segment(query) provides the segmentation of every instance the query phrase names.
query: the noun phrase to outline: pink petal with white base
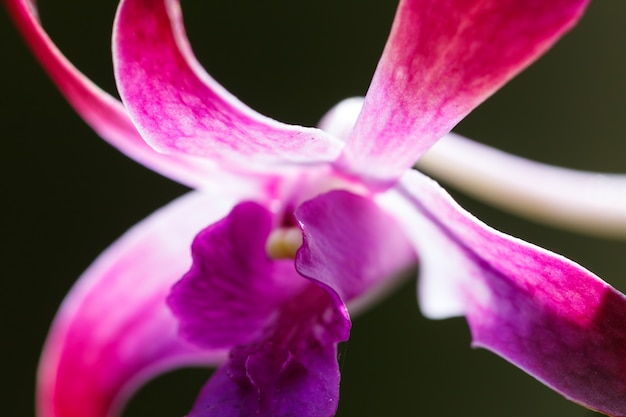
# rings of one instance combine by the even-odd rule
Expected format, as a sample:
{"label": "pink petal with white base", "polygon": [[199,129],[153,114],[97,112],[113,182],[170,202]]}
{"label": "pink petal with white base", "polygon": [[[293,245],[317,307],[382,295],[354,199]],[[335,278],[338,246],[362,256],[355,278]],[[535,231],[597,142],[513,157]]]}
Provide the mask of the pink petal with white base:
{"label": "pink petal with white base", "polygon": [[343,143],[317,129],[282,124],[255,112],[236,99],[206,73],[194,57],[184,31],[180,3],[175,0],[125,0],[120,3],[114,29],[114,66],[120,94],[133,120],[145,139],[157,149],[166,153],[182,151],[191,155],[206,157],[227,167],[247,171],[256,163],[262,166],[274,162],[312,162],[333,160],[338,154]]}
{"label": "pink petal with white base", "polygon": [[194,193],[179,199],[154,214],[132,229],[98,258],[82,277],[63,303],[50,332],[40,363],[38,408],[41,417],[108,417],[116,415],[123,403],[136,388],[146,380],[167,369],[193,364],[211,365],[224,359],[224,351],[201,349],[182,340],[177,333],[178,323],[167,306],[165,300],[172,286],[187,270],[191,264],[190,245],[195,233],[226,213],[232,205],[230,201],[203,194]]}
{"label": "pink petal with white base", "polygon": [[455,310],[466,315],[471,331],[474,345],[492,350],[568,398],[585,406],[613,416],[626,417],[626,297],[592,274],[566,258],[488,228],[463,210],[433,181],[414,171],[406,174],[398,187],[379,198],[379,202],[400,219],[415,245],[420,257],[420,280],[425,293],[421,295],[421,305],[426,312],[441,316]]}
{"label": "pink petal with white base", "polygon": [[37,18],[34,2],[27,0],[5,0],[4,2],[25,39],[36,57],[71,105],[93,129],[109,143],[128,156],[143,165],[169,178],[195,188],[203,187],[207,184],[213,184],[216,170],[213,165],[205,161],[179,154],[166,155],[158,153],[143,140],[130,120],[121,102],[100,89],[75,68],[62,54],[46,34]]}
{"label": "pink petal with white base", "polygon": [[437,1],[417,0],[401,0],[390,36],[365,99],[365,103],[341,160],[341,166],[346,171],[371,177],[375,180],[388,181],[398,177],[408,168],[436,141],[446,134],[473,109],[548,49],[563,33],[574,25],[583,12],[589,0],[441,0]]}

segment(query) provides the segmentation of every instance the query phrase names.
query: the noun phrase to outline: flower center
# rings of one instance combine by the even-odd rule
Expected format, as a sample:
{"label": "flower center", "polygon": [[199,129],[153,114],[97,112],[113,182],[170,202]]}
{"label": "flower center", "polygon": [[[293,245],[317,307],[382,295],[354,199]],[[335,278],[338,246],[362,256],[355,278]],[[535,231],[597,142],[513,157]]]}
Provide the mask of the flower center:
{"label": "flower center", "polygon": [[294,259],[297,251],[302,244],[302,231],[297,227],[282,227],[276,229],[271,232],[266,242],[266,252],[269,258],[274,259]]}

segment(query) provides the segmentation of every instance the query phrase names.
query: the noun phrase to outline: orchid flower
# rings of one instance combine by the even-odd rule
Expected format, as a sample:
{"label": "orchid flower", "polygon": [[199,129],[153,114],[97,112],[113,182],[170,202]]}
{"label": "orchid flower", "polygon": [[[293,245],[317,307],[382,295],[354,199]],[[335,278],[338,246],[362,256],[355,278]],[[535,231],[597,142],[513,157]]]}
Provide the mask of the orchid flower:
{"label": "orchid flower", "polygon": [[64,302],[54,322],[41,359],[37,408],[41,417],[110,417],[118,414],[125,401],[143,382],[165,370],[192,364],[218,366],[187,416],[333,416],[337,408],[340,375],[336,357],[337,343],[347,340],[351,325],[349,312],[362,307],[394,283],[399,272],[419,261],[419,305],[427,317],[466,316],[475,346],[493,351],[573,401],[613,416],[626,416],[626,298],[596,276],[568,259],[491,229],[463,210],[434,182],[410,167],[464,116],[545,51],[582,16],[588,0],[401,0],[387,44],[363,103],[350,99],[331,110],[316,129],[287,125],[258,114],[233,97],[198,65],[186,37],[177,0],[121,0],[114,25],[113,52],[116,81],[123,104],[99,89],[69,63],[42,30],[30,0],[4,0],[30,47],[72,106],[104,139],[146,166],[195,189],[142,221],[106,250],[84,274]]}

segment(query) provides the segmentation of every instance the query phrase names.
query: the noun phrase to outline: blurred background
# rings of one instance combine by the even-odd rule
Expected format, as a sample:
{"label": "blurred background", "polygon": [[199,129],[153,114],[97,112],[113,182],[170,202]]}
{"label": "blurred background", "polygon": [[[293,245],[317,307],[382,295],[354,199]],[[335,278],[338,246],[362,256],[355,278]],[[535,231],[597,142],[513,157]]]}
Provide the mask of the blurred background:
{"label": "blurred background", "polygon": [[[4,382],[3,414],[9,416],[33,416],[35,375],[39,352],[56,310],[77,277],[97,255],[127,229],[153,211],[188,190],[134,163],[100,140],[63,100],[26,48],[6,14],[1,11],[2,89],[2,162],[3,218],[2,283]],[[215,78],[256,110],[283,121],[313,126],[327,109],[345,97],[364,94],[385,41],[397,2],[366,0],[319,0],[314,2],[221,0],[210,1],[184,0],[183,5],[189,36],[200,60]],[[383,302],[354,321],[351,339],[341,347],[342,389],[338,416],[469,416],[492,417],[562,416],[581,417],[595,414],[569,402],[503,360],[486,351],[471,349],[469,332],[463,318],[432,322],[420,316],[415,300],[414,280]],[[468,117],[455,129],[464,135],[514,153],[546,162],[575,168],[612,172],[626,172],[626,3],[622,0],[595,0],[580,24],[551,51]],[[58,0],[40,2],[40,15],[51,36],[78,67],[108,91],[115,92],[110,60],[110,35],[116,0]],[[625,292],[626,288],[626,241],[592,238],[529,223],[455,194],[465,207],[492,226],[572,258]],[[208,370],[184,370],[167,374],[144,387],[127,407],[123,417],[183,416],[209,374]]]}

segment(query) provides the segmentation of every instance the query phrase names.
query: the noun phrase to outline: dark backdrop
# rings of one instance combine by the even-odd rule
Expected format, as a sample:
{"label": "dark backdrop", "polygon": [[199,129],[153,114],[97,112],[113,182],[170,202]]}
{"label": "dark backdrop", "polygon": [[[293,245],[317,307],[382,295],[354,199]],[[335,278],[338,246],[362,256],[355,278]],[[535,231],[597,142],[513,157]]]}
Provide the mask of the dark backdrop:
{"label": "dark backdrop", "polygon": [[[70,109],[29,54],[5,13],[0,13],[2,54],[2,170],[3,216],[2,284],[4,381],[2,415],[32,416],[35,372],[39,351],[57,307],[77,277],[101,251],[131,225],[187,190],[129,160],[100,140]],[[198,57],[218,80],[255,109],[284,121],[313,125],[326,110],[343,97],[364,94],[391,22],[396,1],[350,0],[319,0],[315,2],[219,0],[187,2],[183,3],[189,34]],[[342,348],[343,392],[338,416],[478,416],[483,417],[588,416],[592,413],[567,401],[489,352],[469,349],[469,334],[462,318],[437,322],[424,320],[417,311],[412,281],[381,305],[355,320],[351,340]],[[626,3],[621,0],[596,0],[579,26],[552,51],[467,118],[456,130],[486,143],[539,160],[577,168],[623,172],[626,159],[626,24]],[[41,15],[48,30],[64,51],[86,73],[109,91],[114,92],[109,51],[111,23],[116,1],[41,0]],[[585,237],[525,222],[460,196],[461,203],[491,225],[573,258],[625,291],[626,287],[626,243]],[[171,373],[147,385],[130,404],[124,417],[183,416],[208,373],[204,369]]]}

